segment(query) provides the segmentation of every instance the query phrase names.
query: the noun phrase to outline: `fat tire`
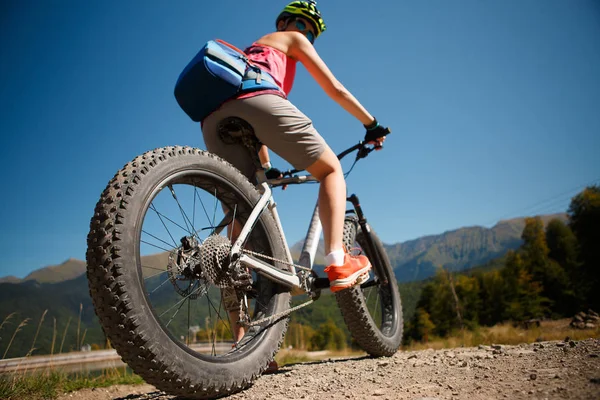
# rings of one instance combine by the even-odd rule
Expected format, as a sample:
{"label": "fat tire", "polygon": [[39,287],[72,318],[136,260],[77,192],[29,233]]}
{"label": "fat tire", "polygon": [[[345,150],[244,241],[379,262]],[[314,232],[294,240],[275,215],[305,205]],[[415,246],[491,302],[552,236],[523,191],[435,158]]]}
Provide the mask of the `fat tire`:
{"label": "fat tire", "polygon": [[[351,249],[355,242],[359,243],[373,265],[377,259],[382,260],[379,268],[386,276],[389,284],[384,287],[390,295],[390,310],[387,318],[389,326],[385,326],[384,333],[377,325],[370,314],[366,304],[362,289],[358,286],[343,290],[335,293],[335,297],[347,327],[356,343],[368,354],[375,357],[389,357],[396,353],[401,344],[403,331],[403,318],[401,300],[395,276],[388,257],[380,240],[372,229],[367,224],[368,232],[374,245],[374,249],[378,257],[368,253],[367,239],[355,216],[348,216],[345,221],[344,228],[344,244],[347,249]],[[377,270],[374,264],[372,271]]]}
{"label": "fat tire", "polygon": [[[255,205],[261,195],[236,168],[211,153],[189,147],[174,146],[156,149],[137,157],[121,169],[108,184],[96,206],[87,240],[88,249],[86,254],[89,288],[95,309],[105,334],[124,361],[147,382],[167,393],[196,399],[214,398],[233,393],[248,387],[266,368],[280,346],[287,328],[288,318],[283,318],[262,331],[261,340],[247,351],[220,359],[203,357],[179,344],[161,325],[149,307],[144,291],[139,265],[140,256],[136,246],[144,213],[144,206],[153,190],[171,174],[183,171],[204,171],[229,181],[248,204]],[[258,229],[268,242],[272,257],[285,260],[283,241],[271,213],[265,212],[254,229]],[[276,313],[289,309],[290,293],[278,287],[269,304],[269,311]]]}

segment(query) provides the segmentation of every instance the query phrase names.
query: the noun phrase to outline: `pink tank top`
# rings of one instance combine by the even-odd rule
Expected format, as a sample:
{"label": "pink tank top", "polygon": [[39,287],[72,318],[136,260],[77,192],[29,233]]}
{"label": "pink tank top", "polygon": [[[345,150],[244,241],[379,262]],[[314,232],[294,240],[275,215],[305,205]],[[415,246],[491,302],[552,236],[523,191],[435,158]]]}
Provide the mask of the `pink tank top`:
{"label": "pink tank top", "polygon": [[277,84],[283,91],[271,90],[265,90],[243,94],[237,97],[241,99],[253,97],[262,94],[275,94],[285,98],[287,97],[292,88],[295,76],[297,62],[289,57],[281,51],[270,46],[254,43],[244,51],[249,59],[272,76]]}

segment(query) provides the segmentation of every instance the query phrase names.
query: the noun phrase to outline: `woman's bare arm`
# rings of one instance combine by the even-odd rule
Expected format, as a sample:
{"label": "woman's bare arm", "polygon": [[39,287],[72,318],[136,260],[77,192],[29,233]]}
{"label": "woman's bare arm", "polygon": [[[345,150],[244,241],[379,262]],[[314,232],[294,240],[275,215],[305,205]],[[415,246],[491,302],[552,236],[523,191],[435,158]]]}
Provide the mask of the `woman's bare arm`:
{"label": "woman's bare arm", "polygon": [[267,45],[282,51],[290,57],[302,63],[311,75],[330,98],[331,98],[352,115],[365,125],[371,124],[375,119],[346,88],[336,78],[318,54],[314,47],[302,33],[291,31],[284,32],[275,32],[267,35],[260,39],[258,43]]}

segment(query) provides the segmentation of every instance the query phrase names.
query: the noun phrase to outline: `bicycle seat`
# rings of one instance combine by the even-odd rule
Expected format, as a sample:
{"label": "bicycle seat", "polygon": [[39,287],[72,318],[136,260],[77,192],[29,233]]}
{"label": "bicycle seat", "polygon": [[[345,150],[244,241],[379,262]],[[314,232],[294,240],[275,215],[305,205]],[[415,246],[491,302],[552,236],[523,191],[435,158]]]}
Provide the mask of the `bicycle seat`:
{"label": "bicycle seat", "polygon": [[251,125],[243,119],[238,117],[227,117],[219,122],[217,126],[218,133],[222,141],[228,144],[240,143],[246,145],[252,143],[252,147],[253,149],[258,141]]}
{"label": "bicycle seat", "polygon": [[217,132],[222,141],[227,144],[240,144],[246,148],[249,152],[254,164],[257,168],[261,168],[261,164],[258,155],[258,153],[261,143],[256,136],[253,128],[248,122],[241,118],[237,117],[227,117],[219,122],[217,126]]}

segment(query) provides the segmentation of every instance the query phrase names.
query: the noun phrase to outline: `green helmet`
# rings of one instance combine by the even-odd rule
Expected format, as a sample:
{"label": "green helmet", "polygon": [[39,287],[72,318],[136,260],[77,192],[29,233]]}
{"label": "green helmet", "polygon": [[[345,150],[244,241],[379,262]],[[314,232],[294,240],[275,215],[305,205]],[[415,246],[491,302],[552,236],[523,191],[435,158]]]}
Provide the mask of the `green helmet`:
{"label": "green helmet", "polygon": [[307,19],[312,25],[315,30],[315,36],[317,37],[326,30],[326,26],[319,11],[316,6],[316,1],[312,0],[306,1],[293,1],[286,6],[276,19],[276,27],[282,19],[295,16]]}

